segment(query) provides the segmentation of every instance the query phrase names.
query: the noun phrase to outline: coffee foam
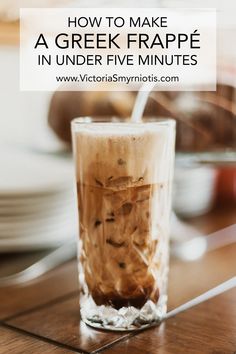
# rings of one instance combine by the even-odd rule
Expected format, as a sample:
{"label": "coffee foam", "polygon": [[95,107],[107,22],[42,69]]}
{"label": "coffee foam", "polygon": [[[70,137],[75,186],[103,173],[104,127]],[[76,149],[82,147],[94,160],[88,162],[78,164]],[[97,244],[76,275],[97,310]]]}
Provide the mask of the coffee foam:
{"label": "coffee foam", "polygon": [[105,123],[85,124],[80,126],[81,131],[78,128],[77,134],[96,135],[101,136],[128,136],[132,137],[138,135],[142,135],[149,132],[158,131],[164,131],[167,127],[164,122],[157,125],[158,124],[150,122],[143,124],[136,123],[138,124],[122,123]]}
{"label": "coffee foam", "polygon": [[170,171],[172,166],[174,155],[173,147],[174,139],[174,131],[164,124],[159,126],[153,123],[128,125],[116,123],[111,125],[101,123],[82,127],[81,131],[76,132],[74,136],[74,144],[76,153],[77,171],[77,181],[84,184],[107,187],[107,182],[109,178],[119,178],[129,176],[134,182],[141,179],[143,184],[168,182],[171,178]]}

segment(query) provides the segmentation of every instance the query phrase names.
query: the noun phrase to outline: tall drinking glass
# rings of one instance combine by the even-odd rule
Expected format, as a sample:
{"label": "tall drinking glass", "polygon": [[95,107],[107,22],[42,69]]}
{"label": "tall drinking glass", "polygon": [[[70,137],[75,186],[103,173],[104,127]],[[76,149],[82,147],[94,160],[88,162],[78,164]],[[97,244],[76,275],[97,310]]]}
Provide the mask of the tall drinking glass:
{"label": "tall drinking glass", "polygon": [[93,327],[115,330],[131,330],[162,318],[166,311],[167,294],[166,294],[169,252],[168,248],[169,236],[169,225],[171,201],[171,189],[173,170],[175,134],[175,123],[172,119],[158,120],[150,120],[139,123],[120,122],[115,118],[108,122],[87,117],[75,119],[72,123],[73,145],[77,183],[79,218],[79,233],[78,252],[80,295],[80,307],[82,320]]}

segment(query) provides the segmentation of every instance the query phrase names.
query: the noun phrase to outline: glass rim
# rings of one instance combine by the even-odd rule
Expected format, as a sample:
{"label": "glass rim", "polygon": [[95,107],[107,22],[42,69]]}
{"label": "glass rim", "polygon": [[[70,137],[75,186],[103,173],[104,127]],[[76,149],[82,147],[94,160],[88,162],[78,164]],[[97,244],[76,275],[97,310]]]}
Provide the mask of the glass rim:
{"label": "glass rim", "polygon": [[87,126],[99,124],[108,126],[109,125],[113,126],[112,125],[116,126],[120,125],[125,126],[151,125],[160,126],[171,126],[175,127],[176,123],[176,120],[172,118],[160,117],[156,118],[158,117],[149,116],[145,117],[145,121],[138,122],[134,122],[130,120],[130,118],[121,117],[113,116],[81,116],[74,118],[71,122],[71,127],[74,128],[77,126]]}

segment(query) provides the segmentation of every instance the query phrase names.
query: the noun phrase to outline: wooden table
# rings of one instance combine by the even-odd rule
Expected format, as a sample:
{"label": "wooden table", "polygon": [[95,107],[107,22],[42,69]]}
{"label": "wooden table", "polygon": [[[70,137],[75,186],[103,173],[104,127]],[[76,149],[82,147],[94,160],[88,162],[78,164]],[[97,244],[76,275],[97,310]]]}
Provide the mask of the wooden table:
{"label": "wooden table", "polygon": [[[236,289],[231,290],[174,317],[169,319],[158,327],[135,335],[131,333],[116,333],[101,331],[90,328],[80,321],[78,296],[76,262],[73,260],[33,282],[21,287],[15,287],[0,289],[0,354],[6,354],[71,353],[138,354],[206,354],[231,354],[236,353]],[[171,265],[169,287],[169,310],[236,274],[236,244],[209,253],[200,260],[192,262],[183,262],[175,259],[171,259]],[[228,210],[223,208],[210,213],[210,214],[192,221],[195,226],[209,233],[236,222],[236,208]]]}

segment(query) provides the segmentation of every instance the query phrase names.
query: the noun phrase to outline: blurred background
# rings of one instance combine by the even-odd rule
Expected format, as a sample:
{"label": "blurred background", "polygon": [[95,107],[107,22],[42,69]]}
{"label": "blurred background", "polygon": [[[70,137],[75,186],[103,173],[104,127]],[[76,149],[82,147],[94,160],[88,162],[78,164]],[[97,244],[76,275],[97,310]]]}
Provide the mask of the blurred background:
{"label": "blurred background", "polygon": [[[0,129],[0,259],[9,265],[6,253],[36,251],[34,259],[39,259],[44,254],[41,250],[54,248],[75,239],[77,231],[76,218],[76,208],[71,147],[70,121],[77,116],[91,115],[128,117],[131,113],[136,96],[136,92],[19,92],[19,0],[0,0],[0,100],[1,104]],[[187,223],[198,224],[195,220],[216,210],[216,216],[223,212],[229,215],[225,224],[219,224],[215,229],[236,223],[236,213],[232,211],[236,204],[236,48],[233,46],[236,32],[235,13],[236,4],[231,0],[222,5],[222,1],[194,1],[190,2],[179,0],[154,0],[144,3],[149,7],[217,7],[218,14],[217,85],[217,92],[151,92],[144,115],[155,117],[171,117],[177,120],[176,160],[173,199],[173,209],[178,218],[174,218],[171,235],[173,240],[182,240],[195,235],[195,229],[189,229]],[[34,1],[26,0],[20,2],[20,6],[27,7],[111,6],[110,1],[78,1],[54,0]],[[141,7],[145,5],[140,1],[113,1],[112,6]],[[28,263],[32,262],[32,254],[23,257]],[[11,274],[16,266],[8,267],[7,274]]]}

